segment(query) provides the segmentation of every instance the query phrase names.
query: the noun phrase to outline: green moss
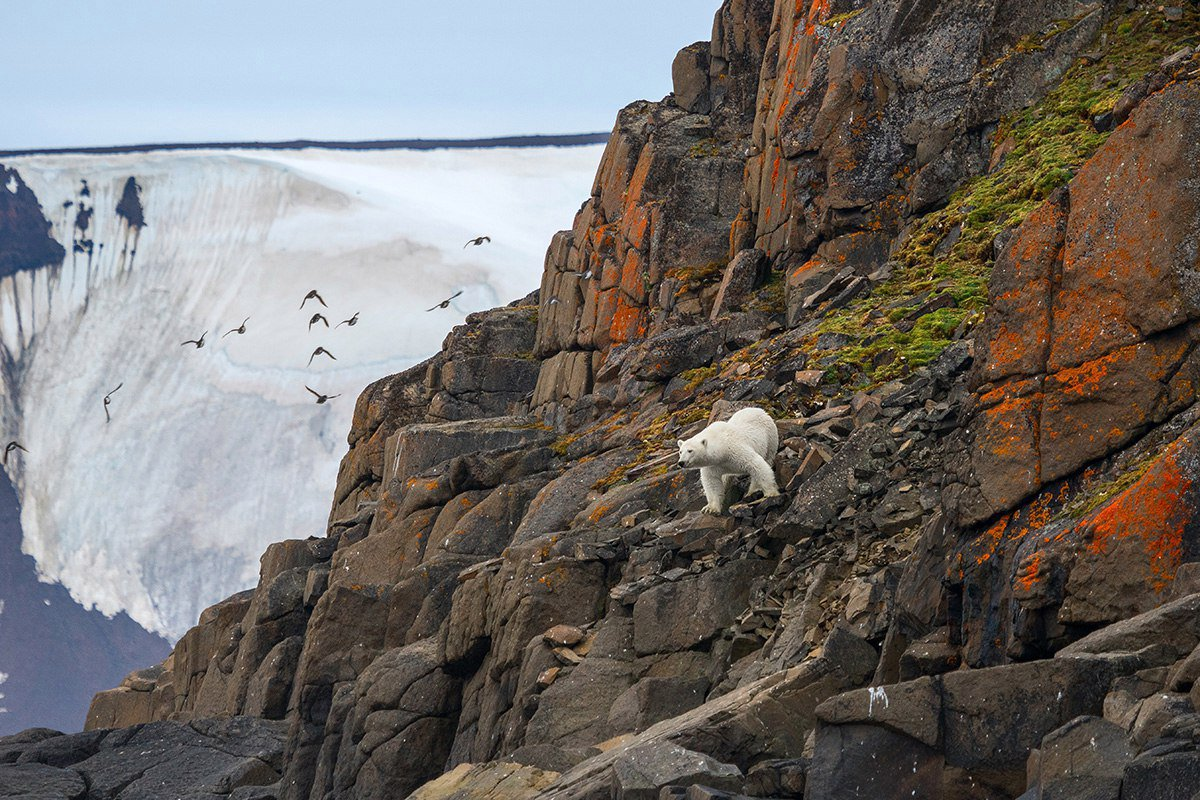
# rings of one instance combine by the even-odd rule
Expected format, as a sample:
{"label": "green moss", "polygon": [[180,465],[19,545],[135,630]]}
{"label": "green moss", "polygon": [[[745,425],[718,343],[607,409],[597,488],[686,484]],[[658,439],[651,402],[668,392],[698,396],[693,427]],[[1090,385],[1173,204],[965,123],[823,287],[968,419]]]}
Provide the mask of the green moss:
{"label": "green moss", "polygon": [[[1041,102],[1002,121],[993,141],[1010,149],[1002,164],[992,172],[970,180],[951,197],[944,208],[924,215],[896,255],[893,276],[864,298],[822,320],[818,333],[835,332],[850,335],[851,343],[836,351],[831,373],[859,375],[862,385],[876,385],[936,359],[960,324],[977,322],[987,302],[987,288],[993,261],[993,242],[999,233],[1019,224],[1055,190],[1065,185],[1108,136],[1092,127],[1093,116],[1111,108],[1124,89],[1156,67],[1160,60],[1200,36],[1200,9],[1185,5],[1182,20],[1168,23],[1160,14],[1138,9],[1111,20],[1104,30],[1108,45],[1097,61],[1079,60]],[[913,308],[904,303],[934,291],[949,291],[958,306],[921,317],[909,332],[896,326]],[[1037,47],[1070,26],[1066,20],[1026,46]],[[896,359],[875,367],[872,360],[889,349],[896,352]],[[958,239],[948,248],[940,247],[951,232],[958,230]]]}
{"label": "green moss", "polygon": [[783,272],[772,270],[766,282],[757,292],[755,297],[748,305],[749,309],[773,314],[784,313],[786,309],[785,281]]}
{"label": "green moss", "polygon": [[690,147],[688,153],[688,157],[693,158],[716,157],[722,155],[720,143],[714,138],[710,137],[701,140]]}
{"label": "green moss", "polygon": [[697,397],[693,403],[674,411],[662,411],[638,431],[638,437],[642,443],[630,460],[620,465],[593,485],[593,489],[602,493],[606,492],[623,482],[631,471],[659,457],[669,454],[677,434],[691,424],[708,418],[716,395]]}
{"label": "green moss", "polygon": [[693,265],[674,268],[667,271],[666,277],[678,280],[681,285],[677,294],[680,295],[697,292],[721,280],[726,266],[728,262],[716,260],[700,265]]}
{"label": "green moss", "polygon": [[681,373],[677,376],[686,382],[685,386],[687,390],[692,391],[696,389],[703,383],[717,374],[718,370],[717,366],[714,365],[706,367],[701,367],[685,371]]}
{"label": "green moss", "polygon": [[1137,460],[1124,473],[1113,479],[1094,488],[1065,506],[1055,519],[1079,519],[1091,513],[1128,489],[1141,479],[1156,461],[1159,454],[1150,453]]}
{"label": "green moss", "polygon": [[1022,38],[1013,48],[1015,52],[1026,53],[1043,49],[1050,40],[1069,29],[1078,22],[1080,18],[1057,20],[1046,29]]}
{"label": "green moss", "polygon": [[848,12],[836,15],[830,17],[822,24],[826,27],[833,28],[837,28],[843,25],[866,10],[865,7]]}

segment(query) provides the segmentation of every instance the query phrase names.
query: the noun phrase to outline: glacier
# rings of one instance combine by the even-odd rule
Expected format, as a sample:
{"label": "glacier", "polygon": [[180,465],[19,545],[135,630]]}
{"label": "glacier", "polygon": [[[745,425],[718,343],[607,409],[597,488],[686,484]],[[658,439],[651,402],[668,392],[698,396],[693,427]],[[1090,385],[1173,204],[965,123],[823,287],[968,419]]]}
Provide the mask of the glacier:
{"label": "glacier", "polygon": [[[589,192],[603,145],[592,146],[431,150],[242,150],[17,156],[2,159],[10,177],[0,192],[32,191],[65,254],[62,260],[0,277],[0,346],[4,383],[0,411],[6,439],[18,439],[30,452],[13,454],[7,466],[21,505],[22,551],[35,559],[41,580],[61,582],[77,602],[110,616],[124,612],[147,629],[177,640],[207,605],[254,584],[260,551],[271,541],[322,534],[356,396],[368,383],[426,359],[466,314],[521,298],[538,286],[546,244],[555,231],[570,226],[577,205]],[[336,324],[358,312],[357,325],[307,327],[316,310]],[[300,303],[310,288],[318,290],[329,308]],[[339,397],[318,406],[305,387]],[[489,235],[492,243],[464,249],[467,239]],[[179,344],[208,332],[204,349]],[[336,356],[306,362],[317,345]],[[448,309],[424,310],[461,290]],[[247,318],[246,333],[221,336]],[[106,423],[102,399],[114,391]]]}

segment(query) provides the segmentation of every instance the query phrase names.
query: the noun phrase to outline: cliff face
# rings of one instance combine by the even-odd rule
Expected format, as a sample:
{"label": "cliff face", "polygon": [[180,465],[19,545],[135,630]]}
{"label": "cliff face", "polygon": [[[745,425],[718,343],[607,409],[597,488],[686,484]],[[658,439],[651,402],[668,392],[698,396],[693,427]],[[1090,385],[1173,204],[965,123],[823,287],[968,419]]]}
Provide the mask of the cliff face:
{"label": "cliff face", "polygon": [[[1200,786],[1193,684],[1200,669],[1197,362],[1200,10],[1047,2],[837,4],[725,0],[710,42],[685,47],[674,64],[675,94],[623,109],[576,225],[552,240],[540,291],[507,307],[469,317],[431,361],[373,384],[359,399],[325,539],[277,543],[264,554],[259,588],[210,608],[164,663],[95,698],[88,729],[237,716],[276,720],[277,766],[222,784],[239,797],[650,797],[718,792],[797,797],[1191,797]],[[698,476],[674,467],[674,440],[751,403],[779,418],[781,499],[735,504],[727,517],[704,516]],[[13,758],[48,763],[31,744]]]}

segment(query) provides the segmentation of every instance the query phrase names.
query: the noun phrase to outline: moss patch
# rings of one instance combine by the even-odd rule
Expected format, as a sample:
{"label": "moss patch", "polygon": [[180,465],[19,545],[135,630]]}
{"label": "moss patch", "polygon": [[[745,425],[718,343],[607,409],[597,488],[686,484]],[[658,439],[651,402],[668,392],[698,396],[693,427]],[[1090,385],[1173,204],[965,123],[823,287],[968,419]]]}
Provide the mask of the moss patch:
{"label": "moss patch", "polygon": [[[632,458],[595,483],[592,488],[603,493],[622,483],[633,470],[669,453],[671,444],[679,432],[688,426],[708,418],[717,395],[707,395],[696,398],[693,403],[674,411],[663,411],[641,428],[638,434],[642,443],[635,451]],[[670,465],[665,463],[659,473],[664,472]]]}
{"label": "moss patch", "polygon": [[[867,296],[822,320],[818,332],[846,334],[850,343],[833,351],[826,365],[831,375],[861,387],[876,385],[898,377],[935,359],[951,341],[954,330],[977,323],[988,300],[988,282],[993,264],[993,242],[999,233],[1020,223],[1056,189],[1067,184],[1082,164],[1104,143],[1108,134],[1096,131],[1091,122],[1095,115],[1111,108],[1122,92],[1157,66],[1161,59],[1200,39],[1200,10],[1185,4],[1182,19],[1170,23],[1157,11],[1138,10],[1117,16],[1106,25],[1101,39],[1108,42],[1097,60],[1080,59],[1040,103],[1003,121],[994,139],[1011,149],[996,171],[971,179],[952,196],[944,208],[924,215],[896,255],[893,275]],[[920,317],[910,329],[898,323],[931,292],[949,292],[957,305]],[[1027,50],[1042,47],[1049,36],[1042,35],[1025,43]],[[1066,23],[1051,30],[1051,36],[1069,28]]]}
{"label": "moss patch", "polygon": [[676,279],[680,284],[679,295],[697,292],[713,284],[718,282],[722,279],[727,262],[717,260],[701,265],[696,265],[673,268],[667,271],[666,277]]}
{"label": "moss patch", "polygon": [[689,147],[688,158],[694,158],[717,157],[722,155],[721,145],[715,138],[709,137],[699,141]]}
{"label": "moss patch", "polygon": [[836,15],[830,17],[821,24],[825,27],[837,29],[849,21],[862,13],[866,8],[864,7],[848,12]]}
{"label": "moss patch", "polygon": [[1057,518],[1079,519],[1100,508],[1110,500],[1124,492],[1140,480],[1158,459],[1158,453],[1150,453],[1133,463],[1123,474],[1088,491],[1064,507]]}
{"label": "moss patch", "polygon": [[784,272],[772,270],[763,286],[758,289],[753,300],[747,304],[747,309],[774,314],[783,314],[786,310],[786,302]]}
{"label": "moss patch", "polygon": [[718,369],[716,365],[701,367],[685,371],[679,374],[679,378],[685,382],[685,388],[690,391],[697,389],[703,382],[717,375]]}

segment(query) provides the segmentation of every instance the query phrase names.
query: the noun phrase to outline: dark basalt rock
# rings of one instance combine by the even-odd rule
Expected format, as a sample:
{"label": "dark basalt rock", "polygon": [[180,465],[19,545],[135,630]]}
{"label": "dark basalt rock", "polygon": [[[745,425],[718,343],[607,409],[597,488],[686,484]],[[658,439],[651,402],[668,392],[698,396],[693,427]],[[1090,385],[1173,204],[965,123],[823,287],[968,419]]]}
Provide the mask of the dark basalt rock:
{"label": "dark basalt rock", "polygon": [[[192,723],[159,722],[113,731],[106,730],[45,738],[27,747],[16,763],[0,764],[0,797],[132,800],[144,797],[183,796],[191,798],[225,798],[238,791],[242,797],[262,796],[240,790],[244,787],[264,787],[276,783],[283,767],[284,723],[242,717],[229,719],[196,721]],[[32,737],[20,734],[0,740],[0,747],[12,747],[17,740]]]}

